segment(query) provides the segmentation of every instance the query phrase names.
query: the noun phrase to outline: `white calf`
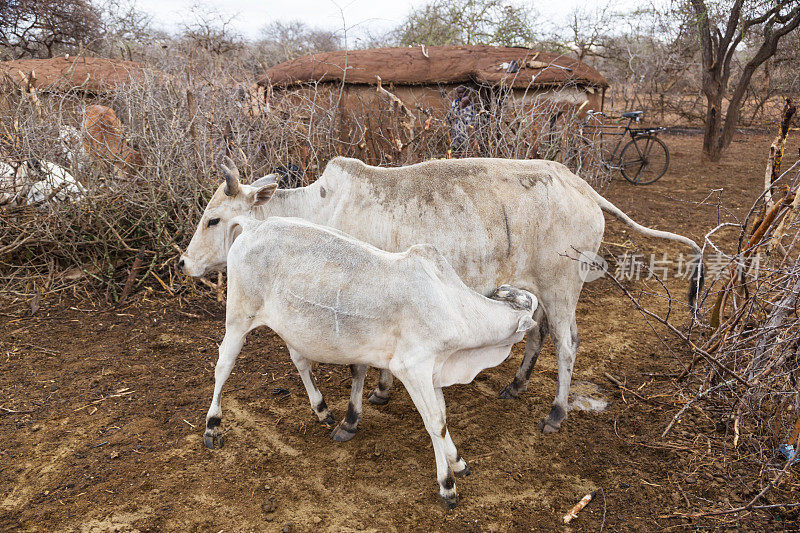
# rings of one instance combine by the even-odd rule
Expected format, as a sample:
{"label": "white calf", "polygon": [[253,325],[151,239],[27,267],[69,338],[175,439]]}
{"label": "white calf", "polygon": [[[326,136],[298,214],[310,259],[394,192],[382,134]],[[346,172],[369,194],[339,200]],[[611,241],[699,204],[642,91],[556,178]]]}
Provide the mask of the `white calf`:
{"label": "white calf", "polygon": [[[206,419],[205,444],[212,449],[219,442],[221,418],[221,392],[249,331],[265,324],[283,338],[306,388],[313,408],[320,414],[322,398],[312,380],[311,361],[348,365],[366,371],[367,366],[390,370],[405,386],[421,416],[433,442],[441,500],[449,509],[458,501],[453,477],[470,473],[458,453],[447,429],[442,387],[471,381],[481,370],[498,365],[508,357],[512,346],[534,325],[532,314],[538,303],[531,293],[505,286],[496,291],[497,302],[466,287],[446,259],[431,244],[416,245],[401,253],[385,252],[338,231],[298,219],[273,217],[261,222],[242,215],[225,224],[226,245],[218,249],[219,257],[206,257],[211,262],[228,262],[228,285],[225,335],[219,349],[213,398]],[[347,412],[360,412],[360,390]]]}

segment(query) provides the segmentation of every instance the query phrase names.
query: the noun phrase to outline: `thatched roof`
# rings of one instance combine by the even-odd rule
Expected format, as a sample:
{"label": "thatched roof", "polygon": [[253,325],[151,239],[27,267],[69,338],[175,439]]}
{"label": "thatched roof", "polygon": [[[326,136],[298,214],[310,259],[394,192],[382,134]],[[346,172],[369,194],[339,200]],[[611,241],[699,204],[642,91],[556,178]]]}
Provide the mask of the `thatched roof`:
{"label": "thatched roof", "polygon": [[41,90],[61,92],[77,90],[98,94],[107,92],[116,86],[142,77],[144,65],[135,62],[83,56],[67,57],[62,56],[48,59],[32,59],[0,62],[0,76],[5,72],[16,84],[23,85],[25,82],[19,72],[27,76],[33,71],[35,75],[34,87]]}
{"label": "thatched roof", "polygon": [[569,56],[516,47],[469,46],[385,48],[329,52],[306,56],[277,65],[267,70],[257,83],[261,85],[288,86],[311,82],[343,82],[354,84],[374,84],[378,75],[384,83],[399,85],[423,85],[473,83],[523,88],[571,84],[607,88],[608,82],[597,70]]}

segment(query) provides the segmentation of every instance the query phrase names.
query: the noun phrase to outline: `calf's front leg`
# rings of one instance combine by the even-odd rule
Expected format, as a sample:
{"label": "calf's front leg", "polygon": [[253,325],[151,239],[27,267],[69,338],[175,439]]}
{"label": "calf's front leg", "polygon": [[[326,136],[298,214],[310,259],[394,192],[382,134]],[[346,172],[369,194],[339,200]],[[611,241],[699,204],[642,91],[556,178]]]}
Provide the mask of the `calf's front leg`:
{"label": "calf's front leg", "polygon": [[237,358],[243,346],[247,329],[228,323],[226,327],[225,337],[219,347],[219,355],[215,370],[215,385],[211,405],[206,417],[206,427],[204,435],[204,442],[207,448],[222,447],[223,439],[220,428],[222,415],[221,404],[221,395],[222,389],[231,372]]}

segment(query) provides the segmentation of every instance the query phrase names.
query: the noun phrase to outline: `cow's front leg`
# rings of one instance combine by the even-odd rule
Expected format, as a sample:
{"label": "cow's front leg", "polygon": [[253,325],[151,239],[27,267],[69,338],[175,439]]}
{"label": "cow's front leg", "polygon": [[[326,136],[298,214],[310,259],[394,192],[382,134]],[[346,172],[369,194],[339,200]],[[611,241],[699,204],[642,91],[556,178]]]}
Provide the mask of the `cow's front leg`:
{"label": "cow's front leg", "polygon": [[361,419],[362,411],[363,386],[366,373],[369,367],[366,365],[355,365],[350,365],[352,379],[351,394],[350,399],[345,417],[334,429],[332,433],[333,441],[342,442],[348,441],[354,437]]}
{"label": "cow's front leg", "polygon": [[219,355],[215,370],[215,385],[211,405],[206,417],[206,427],[204,435],[204,443],[208,448],[223,447],[223,438],[221,432],[221,391],[230,374],[243,345],[247,329],[238,327],[229,323],[226,327],[226,332],[222,342],[219,347]]}
{"label": "cow's front leg", "polygon": [[393,374],[387,369],[381,369],[380,372],[379,382],[377,388],[372,391],[368,397],[369,402],[376,405],[385,405],[390,400],[390,392],[393,386]]}
{"label": "cow's front leg", "polygon": [[311,371],[311,361],[303,356],[290,346],[289,351],[291,358],[297,369],[308,395],[311,406],[319,421],[325,426],[332,427],[336,424],[335,418],[329,409],[322,395],[317,386]]}

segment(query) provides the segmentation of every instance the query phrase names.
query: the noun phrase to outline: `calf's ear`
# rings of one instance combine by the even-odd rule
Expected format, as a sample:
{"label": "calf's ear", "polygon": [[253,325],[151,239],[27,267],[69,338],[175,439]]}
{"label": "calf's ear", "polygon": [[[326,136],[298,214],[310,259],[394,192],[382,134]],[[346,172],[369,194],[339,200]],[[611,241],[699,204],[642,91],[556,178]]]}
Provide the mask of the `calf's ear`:
{"label": "calf's ear", "polygon": [[253,205],[258,206],[262,205],[266,203],[270,200],[278,186],[277,183],[271,183],[260,187],[254,192],[253,197]]}

